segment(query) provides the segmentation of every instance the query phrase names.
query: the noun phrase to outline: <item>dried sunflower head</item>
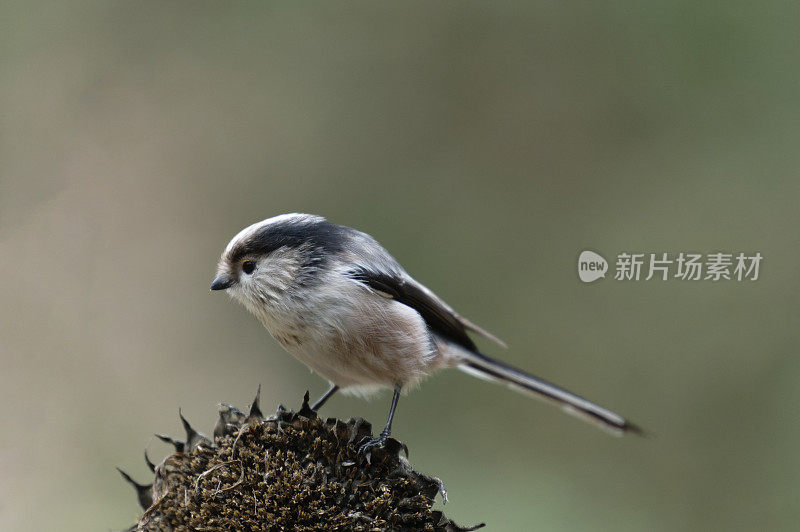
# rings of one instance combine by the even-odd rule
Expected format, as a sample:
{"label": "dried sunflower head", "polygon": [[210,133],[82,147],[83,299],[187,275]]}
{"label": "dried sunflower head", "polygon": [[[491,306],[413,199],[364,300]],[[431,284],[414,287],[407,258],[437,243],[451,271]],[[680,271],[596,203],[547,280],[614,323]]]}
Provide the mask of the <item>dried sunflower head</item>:
{"label": "dried sunflower head", "polygon": [[360,417],[345,422],[332,418],[322,421],[309,406],[307,392],[301,409],[296,413],[279,406],[275,415],[265,418],[261,413],[258,394],[247,415],[232,405],[221,404],[213,441],[200,434],[180,415],[186,434],[185,441],[158,434],[160,439],[174,445],[175,451],[156,466],[144,455],[155,476],[152,484],[140,484],[120,470],[124,478],[134,486],[145,515],[130,530],[149,531],[194,530],[232,530],[363,531],[390,530],[465,531],[482,527],[460,528],[432,506],[437,492],[447,499],[441,481],[414,471],[401,452],[407,448],[391,437],[384,447],[375,449],[367,456],[358,455],[356,444],[366,437],[371,437],[371,425]]}

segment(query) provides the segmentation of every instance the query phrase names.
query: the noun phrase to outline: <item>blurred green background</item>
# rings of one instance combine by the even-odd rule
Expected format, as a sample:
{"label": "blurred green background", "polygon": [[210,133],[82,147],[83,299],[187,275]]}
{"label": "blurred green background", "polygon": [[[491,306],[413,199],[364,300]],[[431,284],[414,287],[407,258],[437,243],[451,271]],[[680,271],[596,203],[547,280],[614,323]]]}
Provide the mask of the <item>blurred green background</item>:
{"label": "blurred green background", "polygon": [[[322,393],[326,384],[283,351],[244,309],[208,289],[218,255],[233,234],[253,222],[285,211],[313,212],[372,233],[413,273],[466,316],[509,342],[506,353],[481,341],[486,350],[619,411],[655,433],[654,439],[614,438],[551,407],[457,372],[440,373],[400,402],[394,434],[409,444],[413,465],[444,480],[451,496],[445,512],[463,525],[485,521],[491,530],[789,530],[800,520],[800,359],[797,355],[800,97],[800,9],[795,2],[412,2],[272,3],[99,1],[51,3],[3,2],[0,6],[0,264],[3,298],[0,313],[0,395],[5,429],[0,436],[0,530],[104,530],[130,525],[140,513],[133,493],[113,468],[119,464],[142,482],[149,476],[140,454],[146,445],[159,461],[169,449],[149,436],[155,431],[181,435],[177,407],[202,431],[211,432],[219,400],[246,406],[261,382],[265,411],[281,403],[297,408],[303,392]],[[765,259],[757,282],[579,282],[576,255],[588,247],[612,259],[618,252],[761,252]],[[385,420],[389,395],[370,402],[336,396],[324,414]]]}

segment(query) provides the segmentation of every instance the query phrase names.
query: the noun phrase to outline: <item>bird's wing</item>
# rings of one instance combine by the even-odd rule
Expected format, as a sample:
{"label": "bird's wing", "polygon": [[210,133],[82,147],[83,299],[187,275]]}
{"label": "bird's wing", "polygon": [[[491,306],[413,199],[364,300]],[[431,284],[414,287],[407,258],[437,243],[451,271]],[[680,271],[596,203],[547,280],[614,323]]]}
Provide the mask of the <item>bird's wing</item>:
{"label": "bird's wing", "polygon": [[374,290],[414,309],[422,316],[426,323],[433,331],[471,351],[476,351],[476,346],[467,334],[469,330],[493,341],[506,348],[506,344],[493,335],[464,318],[456,312],[432,291],[403,272],[376,271],[365,267],[356,267],[349,272],[350,277],[364,284]]}

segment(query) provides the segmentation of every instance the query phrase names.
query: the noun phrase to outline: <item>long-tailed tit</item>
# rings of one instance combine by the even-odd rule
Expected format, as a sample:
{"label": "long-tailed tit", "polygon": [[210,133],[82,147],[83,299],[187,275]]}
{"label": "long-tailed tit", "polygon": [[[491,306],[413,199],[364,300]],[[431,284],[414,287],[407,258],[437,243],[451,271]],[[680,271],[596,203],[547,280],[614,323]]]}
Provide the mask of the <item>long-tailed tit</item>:
{"label": "long-tailed tit", "polygon": [[438,369],[456,367],[472,375],[506,384],[512,388],[556,403],[566,409],[615,432],[640,432],[639,428],[622,417],[579,396],[481,353],[467,333],[475,333],[505,347],[502,341],[458,314],[433,292],[412,278],[392,256],[372,237],[362,232],[328,222],[322,217],[306,214],[285,214],[256,223],[239,232],[229,243],[222,254],[211,290],[226,290],[260,320],[270,333],[286,350],[330,382],[330,389],[311,407],[316,411],[338,390],[361,392],[387,387],[394,390],[387,423],[378,437],[363,444],[361,451],[383,444],[390,434],[392,421],[400,392]]}

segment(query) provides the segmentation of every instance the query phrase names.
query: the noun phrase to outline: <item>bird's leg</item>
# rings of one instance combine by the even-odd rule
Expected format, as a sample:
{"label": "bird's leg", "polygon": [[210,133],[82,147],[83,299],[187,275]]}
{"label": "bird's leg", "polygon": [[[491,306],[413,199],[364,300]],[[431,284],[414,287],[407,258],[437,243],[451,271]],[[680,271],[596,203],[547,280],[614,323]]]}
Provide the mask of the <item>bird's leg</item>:
{"label": "bird's leg", "polygon": [[331,384],[331,386],[311,407],[312,410],[316,412],[320,408],[327,402],[329,398],[335,394],[339,390],[339,386],[335,384]]}
{"label": "bird's leg", "polygon": [[377,438],[367,439],[359,447],[358,453],[363,454],[373,448],[383,445],[391,434],[391,427],[397,404],[401,390],[401,386],[395,386],[387,423]]}

